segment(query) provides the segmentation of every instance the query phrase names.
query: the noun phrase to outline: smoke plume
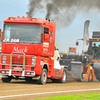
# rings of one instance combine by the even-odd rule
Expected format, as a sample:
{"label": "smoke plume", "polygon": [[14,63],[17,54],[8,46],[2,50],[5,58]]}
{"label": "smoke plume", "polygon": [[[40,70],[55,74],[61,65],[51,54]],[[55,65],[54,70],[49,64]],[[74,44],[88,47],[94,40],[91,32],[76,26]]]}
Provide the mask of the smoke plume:
{"label": "smoke plume", "polygon": [[46,18],[50,19],[50,15],[53,11],[55,13],[53,14],[58,14],[59,12],[58,8],[53,4],[52,3],[48,3],[46,6],[47,11]]}
{"label": "smoke plume", "polygon": [[28,13],[30,17],[34,16],[34,13],[36,9],[40,10],[42,9],[44,10],[45,8],[46,12],[46,16],[45,17],[49,18],[47,19],[52,19],[60,23],[60,22],[64,21],[63,22],[64,27],[66,24],[66,26],[72,23],[72,22],[78,13],[82,12],[83,13],[88,13],[90,10],[95,9],[99,9],[100,11],[100,0],[29,0],[29,6],[28,4],[29,11]]}
{"label": "smoke plume", "polygon": [[33,17],[35,9],[39,9],[38,10],[42,9],[43,5],[42,7],[41,1],[43,0],[29,0],[28,9],[29,11],[27,13],[29,17]]}

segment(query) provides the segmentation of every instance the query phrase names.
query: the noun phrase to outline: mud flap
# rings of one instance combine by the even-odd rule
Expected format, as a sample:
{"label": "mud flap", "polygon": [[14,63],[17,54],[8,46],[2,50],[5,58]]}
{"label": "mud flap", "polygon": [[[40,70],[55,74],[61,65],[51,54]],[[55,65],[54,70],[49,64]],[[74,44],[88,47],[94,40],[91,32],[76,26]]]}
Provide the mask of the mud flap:
{"label": "mud flap", "polygon": [[81,81],[82,75],[82,63],[77,61],[72,61],[71,64],[71,71],[68,71],[68,72],[71,76],[73,78],[77,80]]}
{"label": "mud flap", "polygon": [[100,82],[100,62],[95,62],[93,65],[94,73],[96,77],[96,80],[97,78]]}

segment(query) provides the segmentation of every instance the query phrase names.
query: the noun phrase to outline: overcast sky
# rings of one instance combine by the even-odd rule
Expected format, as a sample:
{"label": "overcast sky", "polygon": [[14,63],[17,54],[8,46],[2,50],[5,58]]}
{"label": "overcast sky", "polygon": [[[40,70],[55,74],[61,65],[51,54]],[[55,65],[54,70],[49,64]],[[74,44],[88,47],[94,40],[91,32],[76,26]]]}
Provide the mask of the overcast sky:
{"label": "overcast sky", "polygon": [[[80,12],[78,13],[77,14],[71,24],[68,25],[63,28],[64,27],[56,27],[56,42],[59,46],[60,47],[60,51],[68,51],[68,48],[71,47],[76,47],[75,43],[77,39],[82,38],[83,38],[84,23],[86,20],[90,20],[89,33],[89,37],[93,37],[92,36],[93,31],[100,31],[100,10],[97,9],[97,8],[93,8],[87,13]],[[25,15],[25,14],[28,10],[28,8],[29,0],[0,0],[0,29],[1,27],[3,31],[3,20],[7,18],[8,17],[26,16]],[[41,12],[37,10],[35,13],[34,17],[43,18],[44,20],[46,13],[46,11],[44,10]],[[83,43],[80,41],[78,48],[77,46],[77,51],[82,51],[83,47]],[[56,23],[57,25],[60,24],[60,25],[65,22],[66,19],[63,19],[61,23]]]}

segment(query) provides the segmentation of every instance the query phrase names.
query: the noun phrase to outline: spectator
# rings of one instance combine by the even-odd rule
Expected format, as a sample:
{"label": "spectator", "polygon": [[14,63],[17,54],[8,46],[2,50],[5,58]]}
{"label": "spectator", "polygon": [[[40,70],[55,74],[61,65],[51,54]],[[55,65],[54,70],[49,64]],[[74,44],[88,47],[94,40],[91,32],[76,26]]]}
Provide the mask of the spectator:
{"label": "spectator", "polygon": [[92,48],[93,55],[93,59],[98,59],[98,46],[97,48],[96,43],[94,43],[94,46]]}

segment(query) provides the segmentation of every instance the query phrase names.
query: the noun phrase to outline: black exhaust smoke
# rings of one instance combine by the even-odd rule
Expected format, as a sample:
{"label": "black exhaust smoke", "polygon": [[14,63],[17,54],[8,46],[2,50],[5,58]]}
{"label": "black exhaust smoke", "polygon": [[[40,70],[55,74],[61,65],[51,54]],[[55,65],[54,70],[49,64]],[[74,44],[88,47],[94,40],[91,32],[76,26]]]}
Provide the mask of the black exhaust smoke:
{"label": "black exhaust smoke", "polygon": [[28,9],[28,17],[29,15],[31,19],[32,18],[34,14],[34,12],[37,8],[39,10],[43,8],[42,4],[41,3],[42,0],[29,0]]}
{"label": "black exhaust smoke", "polygon": [[45,18],[46,17],[49,19],[54,19],[55,21],[60,23],[63,22],[62,24],[63,26],[67,26],[72,23],[72,22],[75,18],[78,13],[83,12],[81,13],[86,13],[88,14],[90,10],[95,9],[96,9],[100,10],[100,0],[29,0],[28,9],[28,16],[33,17],[35,13],[35,11],[40,11],[40,10],[44,11],[45,9],[46,14]]}
{"label": "black exhaust smoke", "polygon": [[59,12],[58,8],[53,4],[52,3],[48,3],[46,6],[47,11],[46,18],[50,19],[51,12],[52,14],[54,11],[54,14],[58,14]]}

